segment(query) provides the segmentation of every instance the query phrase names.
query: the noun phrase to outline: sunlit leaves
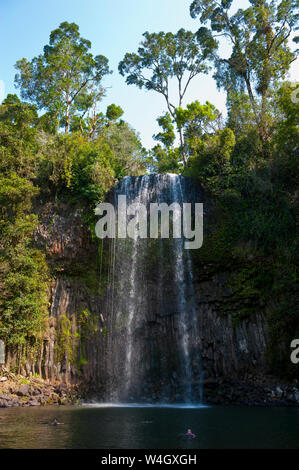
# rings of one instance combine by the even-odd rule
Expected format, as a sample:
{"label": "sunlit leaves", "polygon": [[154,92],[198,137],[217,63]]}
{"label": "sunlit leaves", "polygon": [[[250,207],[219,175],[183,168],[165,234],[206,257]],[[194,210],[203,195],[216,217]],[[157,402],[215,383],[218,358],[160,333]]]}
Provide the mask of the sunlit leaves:
{"label": "sunlit leaves", "polygon": [[80,37],[78,24],[63,22],[58,29],[51,32],[49,44],[44,47],[44,53],[34,58],[30,62],[25,59],[20,60],[15,64],[18,71],[15,77],[15,84],[21,88],[22,97],[36,103],[39,109],[48,110],[53,116],[57,116],[60,124],[68,133],[72,118],[79,111],[85,113],[91,108],[93,104],[102,94],[101,79],[110,72],[107,58],[102,55],[93,56],[90,51],[91,42]]}

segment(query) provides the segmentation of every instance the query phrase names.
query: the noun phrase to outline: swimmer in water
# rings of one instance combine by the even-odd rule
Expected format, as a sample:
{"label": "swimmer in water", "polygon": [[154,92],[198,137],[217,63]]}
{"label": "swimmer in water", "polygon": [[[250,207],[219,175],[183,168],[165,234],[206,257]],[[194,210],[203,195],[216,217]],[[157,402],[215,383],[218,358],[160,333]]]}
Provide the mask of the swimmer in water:
{"label": "swimmer in water", "polygon": [[191,429],[188,429],[186,435],[185,433],[186,437],[196,438],[195,437],[197,436],[193,433],[192,433]]}
{"label": "swimmer in water", "polygon": [[54,418],[53,422],[50,424],[54,425],[54,426],[63,424],[64,423],[60,423],[57,419],[58,418]]}

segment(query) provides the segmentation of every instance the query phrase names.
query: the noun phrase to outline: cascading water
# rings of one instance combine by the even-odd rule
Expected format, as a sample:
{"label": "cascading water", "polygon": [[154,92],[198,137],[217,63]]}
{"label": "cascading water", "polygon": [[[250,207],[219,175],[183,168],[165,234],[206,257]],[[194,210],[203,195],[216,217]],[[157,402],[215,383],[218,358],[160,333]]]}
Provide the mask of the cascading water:
{"label": "cascading water", "polygon": [[[184,238],[155,239],[136,237],[112,240],[110,244],[110,254],[107,295],[105,316],[108,320],[105,362],[106,384],[106,398],[113,401],[133,401],[186,402],[198,401],[202,399],[201,381],[202,377],[198,321],[193,288],[192,264],[189,250],[184,249]],[[114,191],[114,201],[117,206],[118,195],[126,195],[127,205],[141,203],[147,207],[154,202],[177,203],[182,207],[183,202],[200,202],[190,179],[177,175],[164,174],[162,175],[146,175],[138,177],[125,177]],[[173,212],[173,220],[180,216],[176,207]]]}

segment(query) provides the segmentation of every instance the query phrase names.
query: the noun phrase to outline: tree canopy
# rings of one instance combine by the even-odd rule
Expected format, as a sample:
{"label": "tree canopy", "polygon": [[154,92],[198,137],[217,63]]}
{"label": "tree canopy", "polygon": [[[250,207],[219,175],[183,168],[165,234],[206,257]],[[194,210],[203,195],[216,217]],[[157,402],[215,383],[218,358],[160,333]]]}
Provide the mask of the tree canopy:
{"label": "tree canopy", "polygon": [[[226,90],[228,95],[242,92],[246,89],[260,137],[263,143],[265,153],[269,154],[270,125],[269,118],[269,112],[273,90],[278,81],[284,79],[291,63],[296,59],[297,51],[290,51],[289,39],[298,21],[298,4],[296,0],[276,0],[269,2],[262,0],[251,0],[248,9],[240,9],[234,14],[230,13],[232,0],[219,1],[215,0],[194,0],[189,8],[193,18],[199,17],[201,24],[210,26],[201,26],[197,33],[197,39],[226,37],[231,46],[231,57],[225,58],[215,55],[215,63],[216,71],[214,76],[218,85]],[[294,41],[298,42],[299,36],[295,36]]]}
{"label": "tree canopy", "polygon": [[107,58],[102,55],[93,56],[90,51],[91,43],[79,35],[79,26],[74,23],[62,22],[59,27],[51,32],[48,45],[44,46],[43,53],[29,61],[24,58],[16,62],[18,72],[15,77],[15,83],[21,90],[21,97],[36,104],[38,108],[46,110],[51,114],[52,118],[57,119],[57,125],[65,127],[65,132],[69,133],[72,118],[79,114],[83,117],[101,97],[103,93],[101,82],[103,77],[110,72]]}
{"label": "tree canopy", "polygon": [[[217,42],[211,37],[199,41],[192,32],[181,29],[176,34],[160,32],[161,33],[151,33],[147,32],[143,33],[144,39],[138,49],[138,53],[127,53],[123,59],[119,64],[119,71],[121,75],[126,76],[126,83],[129,85],[133,84],[139,87],[148,90],[153,90],[159,93],[165,98],[168,111],[173,118],[175,115],[175,108],[181,106],[190,82],[201,73],[207,73],[209,69],[208,63],[211,58]],[[177,84],[178,96],[177,102],[174,102],[170,94],[170,80],[175,79]],[[187,160],[183,133],[179,126],[178,128],[182,156],[185,165]]]}

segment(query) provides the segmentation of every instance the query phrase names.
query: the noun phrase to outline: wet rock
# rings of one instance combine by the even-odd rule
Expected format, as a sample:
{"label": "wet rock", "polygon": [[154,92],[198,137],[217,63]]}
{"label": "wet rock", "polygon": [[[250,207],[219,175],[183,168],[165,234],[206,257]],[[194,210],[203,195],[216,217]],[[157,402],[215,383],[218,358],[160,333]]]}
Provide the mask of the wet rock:
{"label": "wet rock", "polygon": [[39,406],[40,404],[40,402],[38,400],[34,399],[30,399],[29,403],[31,407],[32,406]]}
{"label": "wet rock", "polygon": [[2,400],[9,400],[10,398],[8,395],[2,394],[0,396],[1,401]]}
{"label": "wet rock", "polygon": [[65,395],[67,391],[67,387],[65,383],[63,383],[59,384],[59,385],[55,387],[54,391],[59,395]]}
{"label": "wet rock", "polygon": [[216,378],[208,378],[204,380],[204,386],[210,386],[217,385],[218,381]]}
{"label": "wet rock", "polygon": [[279,398],[282,398],[284,393],[284,392],[280,386],[277,386],[275,392],[275,396]]}
{"label": "wet rock", "polygon": [[59,399],[58,402],[59,405],[67,405],[69,403],[67,398],[65,397],[63,397]]}
{"label": "wet rock", "polygon": [[13,398],[10,402],[12,406],[19,406],[20,404],[20,403],[19,399],[15,398]]}
{"label": "wet rock", "polygon": [[29,392],[30,388],[28,384],[21,384],[19,388],[16,393],[17,395],[22,396],[28,396],[29,394]]}

